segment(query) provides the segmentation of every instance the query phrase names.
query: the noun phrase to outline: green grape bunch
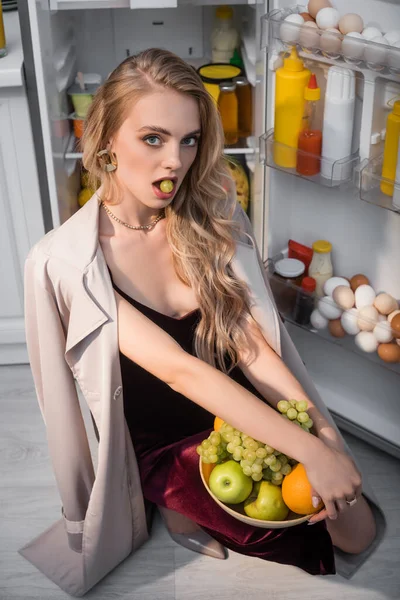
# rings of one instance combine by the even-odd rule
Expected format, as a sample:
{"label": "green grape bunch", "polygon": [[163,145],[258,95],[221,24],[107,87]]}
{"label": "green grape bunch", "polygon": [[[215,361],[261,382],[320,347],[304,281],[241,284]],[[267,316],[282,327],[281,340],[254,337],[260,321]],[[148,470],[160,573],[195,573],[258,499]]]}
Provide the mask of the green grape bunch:
{"label": "green grape bunch", "polygon": [[[278,486],[282,484],[283,478],[291,472],[293,466],[297,464],[296,460],[289,457],[268,445],[254,439],[225,422],[223,422],[218,432],[213,431],[207,439],[203,440],[196,450],[204,463],[209,464],[217,464],[233,459],[239,463],[245,475],[250,477],[256,482],[266,480]],[[314,423],[307,413],[307,401],[283,400],[278,402],[277,407],[282,416],[309,432]]]}

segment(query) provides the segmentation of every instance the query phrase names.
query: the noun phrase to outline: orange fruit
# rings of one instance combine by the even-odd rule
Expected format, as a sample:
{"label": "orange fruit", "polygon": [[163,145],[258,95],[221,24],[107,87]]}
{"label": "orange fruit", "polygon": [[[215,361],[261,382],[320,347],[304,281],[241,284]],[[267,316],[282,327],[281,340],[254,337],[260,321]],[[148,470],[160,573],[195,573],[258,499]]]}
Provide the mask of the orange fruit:
{"label": "orange fruit", "polygon": [[322,501],[316,509],[312,504],[312,488],[307,476],[305,468],[303,464],[299,463],[293,468],[291,473],[284,477],[282,484],[282,496],[285,503],[292,512],[302,515],[304,515],[318,512],[323,506]]}
{"label": "orange fruit", "polygon": [[208,486],[209,482],[209,479],[212,471],[215,466],[216,465],[211,463],[209,464],[202,462],[202,470],[205,481]]}
{"label": "orange fruit", "polygon": [[224,420],[218,417],[215,417],[214,424],[214,430],[218,432],[219,431],[221,427],[224,422]]}

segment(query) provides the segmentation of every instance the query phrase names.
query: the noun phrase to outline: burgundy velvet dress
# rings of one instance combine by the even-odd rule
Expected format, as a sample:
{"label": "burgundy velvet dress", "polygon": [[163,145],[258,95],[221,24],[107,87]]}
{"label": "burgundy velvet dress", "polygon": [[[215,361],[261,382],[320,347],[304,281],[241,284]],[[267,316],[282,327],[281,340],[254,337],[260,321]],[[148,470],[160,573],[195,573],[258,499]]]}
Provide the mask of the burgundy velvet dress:
{"label": "burgundy velvet dress", "polygon": [[[213,427],[214,416],[206,410],[179,393],[120,353],[120,358],[124,395],[124,411],[138,462],[143,493],[146,500],[186,515],[227,548],[239,553],[301,568],[311,574],[335,574],[335,567],[332,542],[324,522],[310,526],[306,523],[286,529],[263,529],[247,525],[235,519],[226,513],[216,504],[205,490],[199,474],[198,457],[196,448],[209,434]],[[118,293],[171,336],[189,353],[194,354],[194,332],[201,314],[198,309],[180,318],[169,317],[134,300],[113,284]],[[237,366],[228,375],[259,398],[263,399]]]}

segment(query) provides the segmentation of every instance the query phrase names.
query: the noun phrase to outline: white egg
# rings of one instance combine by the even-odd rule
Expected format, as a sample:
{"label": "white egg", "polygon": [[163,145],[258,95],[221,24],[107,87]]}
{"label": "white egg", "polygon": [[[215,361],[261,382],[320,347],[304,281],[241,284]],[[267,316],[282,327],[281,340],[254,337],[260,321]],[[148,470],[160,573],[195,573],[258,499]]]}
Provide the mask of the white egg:
{"label": "white egg", "polygon": [[317,13],[316,20],[317,25],[320,29],[337,28],[340,19],[340,15],[338,11],[333,8],[327,7],[322,9]]}
{"label": "white egg", "polygon": [[383,36],[386,41],[388,45],[392,45],[398,42],[400,42],[400,30],[394,30],[387,33]]}
{"label": "white egg", "polygon": [[343,311],[334,301],[330,296],[326,296],[320,299],[318,303],[318,310],[323,316],[329,320],[338,319],[341,315]]}
{"label": "white egg", "polygon": [[315,22],[311,21],[307,21],[301,26],[300,39],[300,43],[305,49],[319,48],[320,33],[317,26]]}
{"label": "white egg", "polygon": [[295,43],[299,40],[300,32],[301,31],[300,26],[304,24],[304,20],[302,16],[298,14],[291,14],[286,17],[280,28],[280,37],[283,42],[290,43]]}
{"label": "white egg", "polygon": [[391,326],[389,322],[386,320],[377,323],[373,330],[373,334],[380,343],[387,343],[391,341],[393,337]]}
{"label": "white egg", "polygon": [[348,280],[342,277],[340,277],[334,276],[336,277],[332,277],[325,282],[323,288],[325,295],[330,296],[332,297],[334,289],[340,285],[343,285],[350,288],[350,284]]}
{"label": "white egg", "polygon": [[385,63],[387,52],[386,43],[383,37],[381,36],[375,37],[366,44],[364,55],[365,59],[368,63],[377,64],[381,65]]}
{"label": "white egg", "polygon": [[355,338],[355,342],[358,347],[365,352],[369,353],[376,352],[378,345],[378,341],[372,332],[365,331],[361,331],[361,332],[357,334]]}
{"label": "white egg", "polygon": [[334,54],[340,54],[342,42],[342,37],[339,30],[335,28],[328,28],[322,33],[320,41],[320,47],[322,51],[327,53]]}
{"label": "white egg", "polygon": [[311,313],[310,318],[311,325],[316,329],[319,330],[325,329],[328,325],[328,319],[327,319],[319,312],[320,311],[316,309]]}
{"label": "white egg", "polygon": [[358,325],[361,331],[373,331],[378,321],[378,313],[377,309],[373,306],[364,306],[363,308],[359,309],[358,314],[359,316],[358,321]]}
{"label": "white egg", "polygon": [[362,35],[364,39],[369,40],[382,35],[381,31],[375,27],[367,27],[362,31]]}
{"label": "white egg", "polygon": [[350,335],[355,335],[359,333],[360,329],[358,325],[358,313],[357,309],[353,308],[349,310],[347,310],[343,313],[341,317],[341,323],[344,330]]}
{"label": "white egg", "polygon": [[360,309],[366,306],[372,306],[376,298],[376,294],[373,288],[369,285],[363,284],[356,289],[355,294],[355,304],[358,309]]}
{"label": "white egg", "polygon": [[352,32],[344,36],[342,44],[342,52],[344,56],[350,59],[361,59],[363,55],[365,47],[365,41],[362,35],[356,32]]}
{"label": "white egg", "polygon": [[400,41],[394,43],[391,48],[388,52],[387,62],[388,62],[389,67],[395,71],[400,71]]}

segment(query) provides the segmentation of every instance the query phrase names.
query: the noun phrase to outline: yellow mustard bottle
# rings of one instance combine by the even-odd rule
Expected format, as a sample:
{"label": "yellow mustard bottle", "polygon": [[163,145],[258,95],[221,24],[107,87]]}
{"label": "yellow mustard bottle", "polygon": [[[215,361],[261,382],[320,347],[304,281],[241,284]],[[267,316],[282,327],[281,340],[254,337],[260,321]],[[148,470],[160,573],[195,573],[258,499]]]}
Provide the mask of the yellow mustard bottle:
{"label": "yellow mustard bottle", "polygon": [[0,58],[7,56],[6,40],[4,28],[3,14],[2,9],[2,4],[1,0],[0,1]]}
{"label": "yellow mustard bottle", "polygon": [[277,166],[288,168],[296,168],[298,139],[301,131],[304,112],[305,100],[304,94],[311,74],[309,70],[304,67],[303,61],[299,58],[295,47],[293,46],[289,57],[285,58],[283,67],[277,68],[276,74],[274,137],[274,161]]}
{"label": "yellow mustard bottle", "polygon": [[400,100],[393,103],[393,111],[388,115],[386,129],[386,133],[384,151],[382,173],[382,179],[380,186],[382,192],[389,196],[393,196],[394,192],[394,182],[396,175],[396,169],[400,132]]}

